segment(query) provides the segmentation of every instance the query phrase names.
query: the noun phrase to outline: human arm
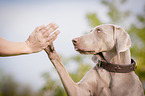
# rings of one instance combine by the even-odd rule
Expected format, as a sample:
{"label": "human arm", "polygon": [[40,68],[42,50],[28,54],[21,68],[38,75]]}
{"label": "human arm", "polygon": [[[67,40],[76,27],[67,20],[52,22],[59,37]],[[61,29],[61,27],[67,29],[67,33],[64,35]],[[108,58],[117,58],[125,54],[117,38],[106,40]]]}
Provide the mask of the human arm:
{"label": "human arm", "polygon": [[27,44],[25,43],[27,42],[17,42],[9,41],[0,37],[0,56],[9,56],[22,54],[26,54],[31,53],[31,51]]}
{"label": "human arm", "polygon": [[11,56],[15,55],[28,54],[37,52],[41,51],[47,47],[48,45],[52,43],[52,41],[54,41],[59,33],[59,31],[58,29],[55,33],[51,34],[53,32],[58,28],[58,25],[55,23],[51,23],[46,26],[42,25],[43,26],[38,26],[32,33],[29,37],[25,42],[19,42],[9,41],[2,38],[0,38],[0,56]]}

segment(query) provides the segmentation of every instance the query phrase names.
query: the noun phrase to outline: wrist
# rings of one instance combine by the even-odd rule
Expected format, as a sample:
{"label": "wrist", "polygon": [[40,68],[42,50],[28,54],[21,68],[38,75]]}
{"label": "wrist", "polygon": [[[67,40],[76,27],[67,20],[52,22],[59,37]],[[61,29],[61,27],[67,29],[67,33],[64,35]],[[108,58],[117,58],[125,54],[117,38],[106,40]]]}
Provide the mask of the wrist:
{"label": "wrist", "polygon": [[33,53],[33,52],[28,43],[29,42],[24,41],[26,42],[22,42],[24,43],[24,49],[25,47],[24,52],[24,53],[28,54]]}

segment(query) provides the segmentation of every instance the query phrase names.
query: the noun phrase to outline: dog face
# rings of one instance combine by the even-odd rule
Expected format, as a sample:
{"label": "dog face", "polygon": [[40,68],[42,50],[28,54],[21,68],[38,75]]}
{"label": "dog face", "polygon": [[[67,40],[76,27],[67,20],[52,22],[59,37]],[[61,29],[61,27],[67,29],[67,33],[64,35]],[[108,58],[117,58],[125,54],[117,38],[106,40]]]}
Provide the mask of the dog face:
{"label": "dog face", "polygon": [[[82,54],[97,54],[97,53],[106,51],[110,50],[115,47],[119,49],[117,49],[120,53],[122,49],[123,51],[130,47],[130,39],[128,34],[121,28],[115,25],[109,24],[102,24],[104,25],[100,25],[94,28],[89,34],[76,38],[72,40],[75,47],[75,50],[81,53]],[[123,44],[117,44],[119,43],[125,43]],[[122,39],[117,39],[120,38]]]}

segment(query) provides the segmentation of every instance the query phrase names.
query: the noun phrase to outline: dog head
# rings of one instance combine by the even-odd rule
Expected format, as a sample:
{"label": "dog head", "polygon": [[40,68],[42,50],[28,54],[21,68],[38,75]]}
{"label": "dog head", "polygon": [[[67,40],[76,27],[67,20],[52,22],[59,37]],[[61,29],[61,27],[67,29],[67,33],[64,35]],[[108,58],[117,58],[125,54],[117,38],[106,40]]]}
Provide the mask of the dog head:
{"label": "dog head", "polygon": [[100,52],[106,52],[114,48],[116,48],[116,51],[119,56],[119,53],[125,51],[130,48],[131,45],[131,41],[129,36],[127,32],[122,28],[118,26],[110,24],[104,24],[102,25],[96,26],[89,34],[73,39],[72,41],[75,47],[75,50],[81,53],[82,54],[94,54],[94,55]]}

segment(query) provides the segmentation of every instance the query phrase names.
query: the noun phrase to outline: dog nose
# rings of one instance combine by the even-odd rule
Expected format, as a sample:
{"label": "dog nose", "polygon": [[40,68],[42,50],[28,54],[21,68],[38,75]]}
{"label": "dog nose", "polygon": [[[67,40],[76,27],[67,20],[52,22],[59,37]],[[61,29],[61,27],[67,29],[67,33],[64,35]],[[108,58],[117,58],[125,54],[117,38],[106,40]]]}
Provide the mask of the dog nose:
{"label": "dog nose", "polygon": [[76,38],[71,41],[75,44],[76,44],[80,41],[78,40],[80,39]]}

